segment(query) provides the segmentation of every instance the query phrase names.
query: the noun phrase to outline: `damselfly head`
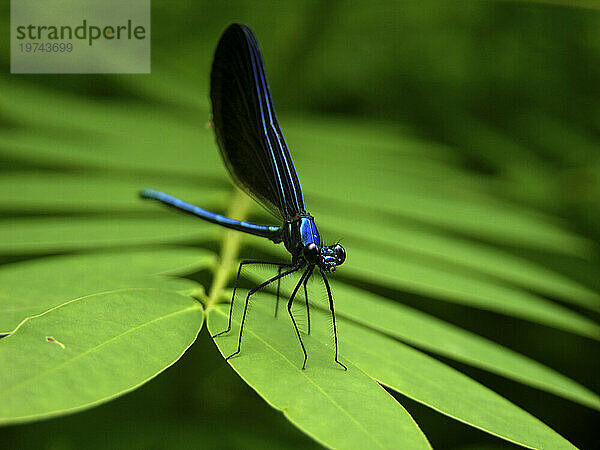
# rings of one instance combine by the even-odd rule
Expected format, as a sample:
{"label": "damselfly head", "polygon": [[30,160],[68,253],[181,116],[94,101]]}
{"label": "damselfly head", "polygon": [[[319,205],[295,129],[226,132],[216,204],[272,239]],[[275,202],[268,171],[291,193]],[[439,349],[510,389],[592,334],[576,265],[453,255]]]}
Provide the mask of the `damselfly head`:
{"label": "damselfly head", "polygon": [[[319,249],[316,245],[311,243],[305,247],[303,253],[307,262],[317,264],[323,271],[330,272],[335,272],[336,267],[344,263],[346,256],[345,250],[339,243],[331,246],[324,246]],[[308,254],[311,259],[306,258]]]}

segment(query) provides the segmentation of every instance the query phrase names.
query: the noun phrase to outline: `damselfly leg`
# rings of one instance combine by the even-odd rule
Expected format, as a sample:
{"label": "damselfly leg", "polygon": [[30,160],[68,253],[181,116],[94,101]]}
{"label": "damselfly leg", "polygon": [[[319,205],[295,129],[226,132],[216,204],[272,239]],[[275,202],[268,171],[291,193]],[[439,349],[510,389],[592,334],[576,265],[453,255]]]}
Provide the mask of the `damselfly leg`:
{"label": "damselfly leg", "polygon": [[[238,339],[238,346],[236,351],[224,359],[227,360],[236,355],[240,352],[243,332],[249,302],[250,298],[253,294],[267,286],[280,278],[288,275],[299,270],[302,266],[296,266],[275,276],[257,286],[248,292],[245,303],[240,327],[240,331]],[[231,312],[230,313],[229,330],[231,326]],[[230,312],[234,308],[230,307]]]}
{"label": "damselfly leg", "polygon": [[296,285],[288,302],[287,308],[288,312],[293,324],[298,338],[304,355],[302,369],[305,369],[307,358],[307,353],[300,334],[296,321],[292,313],[292,306],[295,296],[301,285],[312,273],[314,266],[308,266],[304,272],[302,276]]}
{"label": "damselfly leg", "polygon": [[[307,283],[310,275],[305,278],[303,283],[304,289],[306,309],[307,319],[307,334],[310,335],[311,331],[310,310],[309,306],[309,302],[307,290]],[[281,278],[279,278],[277,282],[276,302],[275,307],[275,318],[278,314],[278,308],[280,296],[280,286]],[[283,267],[281,265],[278,270],[278,274],[280,274]],[[312,269],[311,272],[312,274]]]}
{"label": "damselfly leg", "polygon": [[241,272],[244,265],[256,264],[269,265],[275,265],[279,266],[278,277],[274,278],[277,279],[281,278],[281,272],[282,268],[287,267],[291,267],[292,265],[288,263],[283,263],[266,261],[242,260],[239,265],[233,291],[232,298],[230,305],[228,324],[227,329],[216,334],[212,336],[214,338],[223,334],[227,333],[231,330],[232,316],[234,304],[235,296]]}
{"label": "damselfly leg", "polygon": [[326,287],[329,303],[329,307],[331,312],[333,325],[334,334],[335,350],[335,361],[347,371],[347,367],[338,360],[338,342],[336,320],[333,300],[332,296],[330,286],[325,273],[321,270],[320,272],[323,280]]}

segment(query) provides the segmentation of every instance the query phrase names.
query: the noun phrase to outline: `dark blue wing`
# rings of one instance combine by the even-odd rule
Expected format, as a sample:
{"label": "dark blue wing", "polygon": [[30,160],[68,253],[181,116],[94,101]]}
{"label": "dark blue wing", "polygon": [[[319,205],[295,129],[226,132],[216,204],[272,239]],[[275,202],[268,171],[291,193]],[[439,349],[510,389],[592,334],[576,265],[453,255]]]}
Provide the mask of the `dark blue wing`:
{"label": "dark blue wing", "polygon": [[237,185],[252,196],[268,210],[281,219],[289,219],[305,211],[303,196],[297,173],[276,117],[258,43],[251,29],[244,25],[234,24],[225,29],[215,52],[211,75],[211,96],[213,115],[213,122],[218,144],[227,167]]}

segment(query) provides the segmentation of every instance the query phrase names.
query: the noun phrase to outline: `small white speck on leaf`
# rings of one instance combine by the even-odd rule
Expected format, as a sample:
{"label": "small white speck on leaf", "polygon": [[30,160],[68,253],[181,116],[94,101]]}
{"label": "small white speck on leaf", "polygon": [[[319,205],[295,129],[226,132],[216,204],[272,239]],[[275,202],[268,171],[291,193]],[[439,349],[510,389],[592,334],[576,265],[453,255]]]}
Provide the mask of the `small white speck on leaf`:
{"label": "small white speck on leaf", "polygon": [[58,345],[63,349],[67,348],[66,347],[65,345],[53,337],[49,336],[46,336],[45,339],[47,342],[54,343]]}

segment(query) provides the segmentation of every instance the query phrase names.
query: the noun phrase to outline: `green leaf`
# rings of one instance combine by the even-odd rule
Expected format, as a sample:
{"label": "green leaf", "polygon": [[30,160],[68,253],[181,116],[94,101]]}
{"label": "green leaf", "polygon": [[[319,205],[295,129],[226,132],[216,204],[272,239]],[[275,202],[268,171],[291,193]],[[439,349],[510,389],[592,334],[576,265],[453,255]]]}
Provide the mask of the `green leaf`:
{"label": "green leaf", "polygon": [[[463,274],[455,267],[447,267],[435,261],[427,265],[409,253],[401,257],[387,258],[382,252],[376,271],[371,270],[374,248],[370,241],[353,237],[352,230],[349,235],[344,229],[372,229],[374,235],[379,236],[378,241],[384,248],[401,247],[394,242],[413,242],[413,251],[421,241],[426,248],[429,242],[429,252],[443,252],[444,239],[439,250],[433,250],[437,242],[429,236],[415,240],[414,233],[404,236],[376,224],[371,227],[371,221],[351,219],[347,222],[325,215],[324,224],[345,236],[348,247],[353,249],[352,258],[347,270],[355,270],[358,277],[389,284],[410,291],[519,317],[598,339],[600,335],[600,326],[576,313],[517,289],[503,286],[493,280],[479,279]],[[28,205],[36,210],[40,208],[65,205],[74,209],[89,209],[107,207],[129,209],[156,207],[131,195],[140,184],[134,180],[122,181],[96,178],[43,176],[39,178],[21,175],[0,177],[0,187],[5,184],[3,203],[9,207],[16,205]],[[37,244],[38,248],[49,250],[77,248],[73,241],[77,234],[87,231],[86,226],[79,226],[77,232],[71,229],[71,222],[47,227],[54,235],[55,243],[48,242],[49,248],[31,240],[29,236],[43,237],[43,230],[35,232],[36,220],[7,230],[8,236],[13,235],[7,244],[15,246],[21,241],[26,245]],[[460,258],[484,268],[491,259],[495,271],[513,278],[524,272],[509,264],[521,262],[516,257],[504,264],[497,254],[486,255],[484,247],[480,257],[468,258],[469,253],[478,256],[476,244],[451,245],[446,245],[446,254],[452,254],[454,262]],[[560,292],[567,292],[572,296],[584,293],[579,302],[600,309],[597,295],[573,283],[560,282],[561,278],[551,276],[540,279],[557,279],[554,284]],[[163,225],[161,238],[182,239],[179,217],[173,216],[175,230],[169,232]],[[120,242],[125,242],[126,229],[131,229],[131,221],[123,220],[110,227],[117,230]],[[144,231],[157,225],[155,220],[140,225],[134,236],[134,243],[143,242]],[[212,197],[225,198],[223,190],[199,190],[207,203]],[[22,182],[26,189],[20,189],[16,197],[8,186],[16,184],[15,180]],[[84,235],[82,245],[107,245],[93,240],[93,236]],[[98,239],[105,240],[110,237],[110,232],[97,230]],[[541,270],[536,271],[534,266],[533,272],[526,280],[538,280]],[[178,195],[187,194],[193,198],[193,190],[177,188]],[[188,217],[185,224],[195,231],[195,222]],[[63,235],[70,242],[61,243]],[[61,232],[63,225],[67,230]]]}
{"label": "green leaf", "polygon": [[214,262],[215,256],[206,250],[185,248],[176,249],[136,250],[67,256],[49,257],[0,266],[0,284],[2,288],[0,295],[0,332],[8,332],[16,327],[26,317],[41,313],[51,308],[76,298],[110,290],[128,288],[157,288],[189,292],[198,289],[199,285],[193,281],[172,276],[167,277],[166,273],[172,274],[195,271],[211,266]]}
{"label": "green leaf", "polygon": [[[346,321],[341,321],[340,328],[343,338],[343,356],[368,374],[382,383],[411,398],[457,420],[514,443],[531,448],[576,448],[540,421],[497,394],[457,371],[420,352],[389,338]],[[316,336],[324,343],[328,340],[327,334],[317,328]]]}
{"label": "green leaf", "polygon": [[508,378],[552,393],[593,408],[600,410],[600,396],[560,373],[534,360],[475,334],[397,302],[392,301],[342,283],[335,283],[333,287],[337,311],[341,315],[422,349],[478,367]]}
{"label": "green leaf", "polygon": [[[199,176],[205,175],[226,174],[215,146],[213,131],[202,124],[202,115],[187,120],[167,114],[162,111],[137,104],[113,104],[69,95],[19,82],[1,77],[0,84],[2,91],[6,93],[0,106],[2,115],[23,126],[0,134],[0,152],[37,164],[47,164],[118,169],[169,171]],[[47,128],[38,128],[43,119],[48,126],[72,131],[66,137],[48,132]],[[205,124],[209,119],[209,112],[204,110]]]}
{"label": "green leaf", "polygon": [[144,188],[151,187],[167,192],[208,207],[225,204],[231,196],[231,189],[225,185],[215,187],[211,185],[191,186],[193,183],[162,176],[129,175],[125,178],[118,174],[108,173],[103,176],[77,175],[57,173],[17,172],[0,175],[0,209],[33,213],[60,211],[61,212],[85,213],[99,211],[130,212],[154,212],[161,211],[154,202],[146,201],[139,197],[139,192]]}
{"label": "green leaf", "polygon": [[[554,217],[522,207],[485,192],[480,183],[469,182],[469,177],[456,175],[450,185],[442,174],[429,178],[419,175],[408,177],[394,169],[399,158],[391,149],[398,146],[398,135],[381,127],[363,124],[360,131],[350,132],[348,126],[331,121],[326,130],[322,127],[316,135],[303,138],[305,121],[297,131],[293,121],[286,127],[300,142],[295,147],[294,156],[298,161],[305,191],[312,197],[321,197],[353,207],[376,208],[399,216],[496,242],[578,255],[590,255],[590,242],[566,230],[562,223]],[[14,131],[0,135],[0,152],[39,164],[41,160],[50,163],[88,166],[92,165],[98,168],[152,170],[198,176],[226,176],[216,150],[212,131],[198,126],[198,121],[175,121],[171,115],[132,105],[112,108],[102,103],[85,101],[74,97],[57,96],[54,92],[11,83],[11,88],[4,91],[18,99],[1,109],[5,114],[34,128],[40,120],[50,120],[58,126],[66,126],[81,130],[80,140],[58,140],[53,136],[45,136],[43,130]],[[335,161],[349,161],[342,170],[330,170],[331,164],[315,164],[312,149],[321,147],[324,141],[337,141],[337,145],[329,146],[328,157]],[[422,160],[440,155],[447,160],[451,149],[416,143],[408,153],[417,154],[413,148],[431,147],[431,151],[423,151]],[[374,152],[388,154],[389,164],[384,161],[362,165]],[[354,142],[346,146],[340,136],[347,136]],[[345,189],[329,189],[333,184]],[[373,139],[380,134],[383,138]]]}
{"label": "green leaf", "polygon": [[[565,376],[527,357],[477,335],[407,306],[340,282],[333,281],[332,285],[337,315],[401,340],[424,350],[484,369],[513,380],[544,390],[587,406],[600,410],[600,396]],[[258,284],[271,276],[267,270],[258,270],[254,268],[244,272]],[[280,290],[289,296],[291,292],[284,282]],[[327,309],[327,305],[316,305],[322,309]]]}
{"label": "green leaf", "polygon": [[[564,439],[537,419],[488,389],[451,368],[409,347],[373,331],[342,320],[338,322],[342,362],[349,362],[370,376],[411,398],[465,423],[512,442],[531,448],[574,448]],[[299,343],[294,338],[292,323],[286,314],[281,314],[285,319],[273,320],[271,306],[276,298],[271,295],[256,295],[252,300],[251,312],[246,319],[241,353],[230,360],[231,364],[254,389],[278,409],[277,400],[271,398],[273,388],[269,386],[269,374],[279,371],[282,359],[296,368],[301,365],[302,355],[297,351]],[[331,350],[326,349],[331,345],[331,334],[327,332],[329,320],[328,314],[312,314],[312,335],[302,335],[308,354],[307,369],[299,373],[317,377],[323,372],[330,379],[329,383],[335,383],[330,370],[333,364]],[[225,357],[234,351],[239,331],[239,312],[229,337],[216,337],[216,341]],[[215,321],[219,326],[211,324],[213,317],[210,313],[208,326],[212,334],[226,328],[226,320]],[[299,390],[298,384],[289,374],[284,380],[291,380],[292,387],[282,380],[278,384],[279,389]],[[305,313],[302,302],[297,302],[295,313],[296,320],[302,323]],[[324,407],[303,401],[304,414]],[[299,411],[291,420],[302,429],[304,416]],[[411,444],[399,435],[397,445],[408,448]],[[370,399],[362,397],[362,406],[369,409]],[[364,388],[350,387],[351,392],[364,392]],[[330,446],[341,446],[342,443],[324,442]],[[227,309],[223,308],[219,314],[226,317]],[[239,303],[245,296],[245,292],[240,292]],[[268,341],[256,346],[255,340]],[[255,372],[262,373],[264,381]],[[315,339],[320,342],[320,346],[314,343]],[[242,309],[240,304],[237,311]]]}
{"label": "green leaf", "polygon": [[0,423],[17,423],[69,413],[96,405],[134,389],[152,378],[174,363],[194,341],[202,325],[204,312],[197,301],[172,292],[153,289],[124,289],[77,298],[39,315],[27,319],[9,336],[0,340],[0,365],[3,369],[0,373]]}
{"label": "green leaf", "polygon": [[[398,444],[405,448],[430,448],[425,437],[407,412],[374,381],[353,365],[349,365],[347,372],[332,361],[332,357],[323,345],[312,341],[306,342],[310,358],[306,371],[302,370],[298,344],[288,318],[281,315],[277,321],[267,317],[266,308],[256,304],[252,314],[264,323],[259,329],[250,323],[244,331],[243,353],[230,360],[231,365],[247,383],[251,386],[273,407],[283,412],[291,422],[325,446],[337,448],[365,447],[370,448],[398,448]],[[219,307],[209,311],[207,324],[211,335],[227,327],[227,308]],[[219,348],[226,356],[233,352],[237,339],[237,331],[215,339]],[[237,315],[234,324],[239,324]]]}
{"label": "green leaf", "polygon": [[[504,284],[490,278],[467,273],[458,269],[438,264],[424,264],[421,258],[388,254],[389,246],[357,245],[350,237],[343,241],[349,256],[340,271],[354,279],[365,280],[371,283],[459,304],[488,310],[527,320],[595,339],[600,339],[600,325],[580,314],[543,298],[529,293],[522,289]],[[255,245],[268,252],[273,252],[270,243],[257,241]]]}
{"label": "green leaf", "polygon": [[[427,266],[456,269],[466,268],[487,274],[548,295],[553,295],[579,305],[600,311],[600,295],[568,278],[525,259],[497,249],[492,246],[421,229],[407,224],[373,220],[373,216],[347,215],[317,200],[318,221],[328,235],[339,235],[354,248],[363,248],[371,251],[374,242],[402,253],[401,260],[408,261],[415,260],[415,255],[430,257]],[[123,178],[119,176],[87,177],[77,175],[26,173],[18,173],[0,176],[0,208],[14,209],[35,212],[56,210],[78,212],[103,210],[126,211],[160,211],[155,203],[140,200],[136,194],[142,186],[154,186],[209,209],[214,205],[223,204],[231,195],[228,189],[205,186],[188,186],[180,180],[167,180],[154,176],[142,176]],[[367,229],[371,231],[367,236],[356,237],[356,230]],[[526,301],[519,298],[517,306]],[[266,215],[265,222],[273,222]],[[558,315],[570,313],[563,310]],[[418,259],[417,264],[422,266],[422,261]]]}
{"label": "green leaf", "polygon": [[[326,445],[353,444],[364,440],[357,422],[367,428],[370,442],[406,447],[427,445],[421,432],[404,409],[391,399],[370,377],[453,418],[522,445],[555,448],[569,444],[525,412],[456,371],[395,340],[484,369],[600,410],[599,396],[548,367],[465,330],[400,304],[403,292],[501,313],[598,339],[600,326],[582,313],[544,298],[548,297],[599,311],[599,293],[581,284],[568,266],[573,255],[593,274],[595,244],[575,231],[573,219],[556,215],[570,210],[553,200],[563,185],[552,180],[557,170],[533,150],[475,121],[443,123],[441,131],[468,149],[440,145],[413,136],[395,126],[349,120],[283,118],[282,122],[301,178],[308,205],[325,237],[342,238],[349,251],[348,261],[340,271],[343,282],[334,286],[341,330],[342,357],[349,359],[351,383],[373,396],[359,412],[332,360],[327,335],[317,329],[307,340],[310,360],[307,372],[298,371],[302,358],[288,318],[273,321],[258,305],[248,318],[262,324],[245,337],[242,353],[230,362],[269,403],[283,409],[292,422]],[[150,252],[144,257],[121,254],[125,245],[177,243],[209,244],[212,249],[225,232],[194,218],[178,216],[136,197],[142,186],[160,189],[222,213],[230,198],[226,173],[215,146],[213,131],[201,125],[208,113],[201,88],[186,94],[187,86],[177,86],[176,93],[195,114],[179,114],[175,109],[65,95],[5,78],[0,79],[4,94],[0,107],[4,127],[0,136],[0,153],[9,168],[0,176],[1,250],[8,257],[111,247],[113,254],[65,257],[13,264],[0,268],[0,321],[7,320],[6,331],[14,328],[18,321],[82,296],[93,297],[114,288],[155,287],[171,294],[193,291],[207,302],[211,320],[223,320],[214,307],[238,257],[239,242],[226,236],[218,267],[211,252],[201,254],[173,248],[171,255]],[[210,297],[201,296],[203,287],[189,280],[150,275],[165,271],[175,276],[202,268],[214,271]],[[328,370],[312,376],[324,392],[339,397],[348,417],[317,395],[306,377],[315,364]],[[282,249],[253,237],[246,240],[258,249],[290,257]],[[489,160],[497,171],[494,175],[473,171],[465,163]],[[351,286],[365,282],[396,298],[386,300]],[[562,158],[561,147],[545,136],[537,143]],[[168,75],[134,89],[158,89],[169,84]],[[236,347],[235,333],[217,342],[228,351]],[[558,263],[528,260],[539,254],[548,254]],[[11,162],[30,172],[11,171]],[[324,408],[305,408],[307,399]],[[324,429],[334,416],[335,431]],[[52,336],[54,347],[64,343],[59,337]],[[154,98],[171,99],[171,95],[160,92]],[[0,348],[16,336],[0,340]],[[326,304],[314,311],[328,312]],[[23,327],[42,318],[26,320]],[[138,82],[123,81],[131,88]],[[507,147],[515,159],[506,157]]]}
{"label": "green leaf", "polygon": [[24,219],[12,219],[8,221],[0,221],[0,232],[3,236],[0,247],[2,253],[35,254],[116,246],[168,243],[185,243],[196,240],[208,241],[213,240],[222,235],[222,229],[201,220],[181,215],[171,216],[167,215],[161,218],[125,218],[116,216],[106,217],[69,217],[68,219],[51,217],[36,217]]}
{"label": "green leaf", "polygon": [[600,325],[580,314],[555,303],[529,293],[524,290],[481,277],[461,273],[457,270],[426,265],[417,258],[400,258],[382,253],[373,254],[374,249],[366,250],[359,247],[349,247],[353,249],[344,268],[345,272],[354,278],[365,279],[371,282],[455,303],[492,311],[527,320],[595,339],[600,339]]}
{"label": "green leaf", "polygon": [[[372,249],[373,244],[384,245],[401,259],[419,262],[424,265],[461,271],[470,275],[485,274],[504,281],[590,309],[600,310],[600,294],[559,273],[534,262],[485,243],[469,240],[407,223],[373,219],[355,215],[348,216],[339,211],[334,211],[332,207],[317,202],[319,225],[323,227],[326,235],[338,235],[344,243],[349,238],[354,246],[365,249]],[[368,229],[369,233],[365,236],[356,237],[356,230]]]}
{"label": "green leaf", "polygon": [[[449,189],[433,188],[425,184],[403,182],[401,177],[382,175],[380,170],[366,170],[359,165],[341,172],[328,170],[328,167],[315,166],[315,170],[308,170],[301,178],[309,197],[323,197],[348,209],[352,208],[353,214],[378,215],[373,209],[379,210],[392,220],[409,220],[439,227],[491,242],[550,251],[562,254],[591,256],[593,245],[590,241],[567,230],[564,223],[556,218],[477,191],[454,191]],[[330,189],[343,184],[344,189]]]}

